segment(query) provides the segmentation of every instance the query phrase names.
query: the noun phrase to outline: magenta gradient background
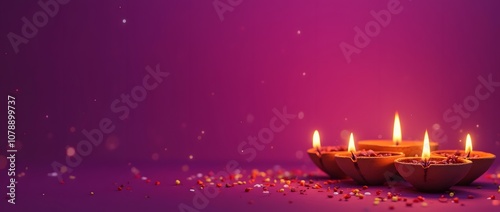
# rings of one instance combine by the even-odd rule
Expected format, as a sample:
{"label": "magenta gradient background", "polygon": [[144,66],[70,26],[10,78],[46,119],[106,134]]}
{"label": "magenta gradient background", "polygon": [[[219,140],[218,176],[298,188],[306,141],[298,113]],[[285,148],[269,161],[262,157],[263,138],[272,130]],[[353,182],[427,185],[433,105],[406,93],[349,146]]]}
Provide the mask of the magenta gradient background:
{"label": "magenta gradient background", "polygon": [[[304,112],[304,119],[295,119],[261,151],[253,162],[264,162],[271,165],[288,162],[313,166],[304,151],[311,146],[312,131],[319,128],[324,145],[340,145],[346,142],[341,135],[342,130],[353,131],[357,140],[391,137],[394,112],[399,110],[405,139],[422,139],[425,131],[438,122],[448,137],[440,149],[462,149],[466,132],[472,132],[475,149],[500,154],[500,87],[495,91],[455,130],[443,118],[443,112],[473,94],[479,82],[476,77],[492,75],[494,81],[500,81],[500,1],[401,1],[402,13],[393,16],[389,25],[381,31],[359,55],[353,54],[351,63],[347,63],[339,47],[340,42],[353,43],[355,25],[362,28],[373,19],[369,12],[388,8],[386,1],[253,1],[245,0],[232,11],[224,13],[224,21],[219,20],[211,1],[73,1],[61,7],[59,13],[26,44],[20,45],[20,52],[15,54],[6,36],[10,32],[20,33],[22,16],[31,17],[39,8],[35,1],[8,1],[0,2],[1,35],[0,50],[2,95],[14,94],[17,99],[18,138],[23,145],[18,155],[18,167],[46,167],[47,172],[51,172],[50,162],[56,160],[64,163],[66,146],[74,146],[84,138],[80,130],[97,128],[100,119],[109,116],[117,127],[112,134],[119,142],[119,147],[112,152],[103,144],[95,148],[90,156],[84,157],[82,165],[97,166],[132,163],[155,164],[180,171],[182,165],[194,166],[234,160],[251,167],[237,151],[237,146],[249,136],[256,136],[260,129],[266,127],[273,116],[272,109],[286,107],[290,113]],[[109,107],[112,101],[141,83],[146,72],[144,67],[157,65],[172,74],[131,112],[128,121],[120,121]],[[158,162],[151,159],[153,153],[159,153]],[[498,170],[498,159],[491,170]],[[298,151],[304,153],[302,158],[296,156]],[[202,130],[206,133],[198,140]],[[3,144],[0,155],[5,154]],[[74,126],[77,132],[68,131]],[[6,129],[3,121],[0,129]]]}

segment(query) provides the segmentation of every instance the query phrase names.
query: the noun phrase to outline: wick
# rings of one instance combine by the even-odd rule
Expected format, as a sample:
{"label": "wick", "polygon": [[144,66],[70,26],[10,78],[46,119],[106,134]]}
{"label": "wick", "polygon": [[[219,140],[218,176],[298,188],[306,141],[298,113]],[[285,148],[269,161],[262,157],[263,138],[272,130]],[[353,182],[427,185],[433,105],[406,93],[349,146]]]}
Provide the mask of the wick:
{"label": "wick", "polygon": [[351,151],[351,154],[352,160],[356,160],[356,157],[353,151]]}
{"label": "wick", "polygon": [[317,154],[320,158],[322,155],[321,151],[319,147],[316,148],[317,152]]}
{"label": "wick", "polygon": [[466,158],[469,159],[471,151],[468,151]]}
{"label": "wick", "polygon": [[316,151],[317,149],[317,154],[319,158],[320,165],[322,168],[320,169],[324,169],[324,166],[322,158],[322,154],[319,146],[318,148],[317,146]]}
{"label": "wick", "polygon": [[396,141],[395,144],[395,146],[398,146],[399,145],[399,141]]}
{"label": "wick", "polygon": [[428,159],[424,159],[423,163],[424,161],[424,167],[428,167],[430,165],[430,161]]}

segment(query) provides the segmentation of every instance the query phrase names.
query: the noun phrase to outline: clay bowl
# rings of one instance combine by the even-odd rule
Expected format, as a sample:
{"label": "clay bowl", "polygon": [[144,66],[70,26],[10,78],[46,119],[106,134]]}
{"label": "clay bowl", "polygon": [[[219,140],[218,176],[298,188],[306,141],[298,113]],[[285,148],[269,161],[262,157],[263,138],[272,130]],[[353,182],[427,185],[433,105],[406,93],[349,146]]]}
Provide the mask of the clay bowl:
{"label": "clay bowl", "polygon": [[[369,150],[370,149],[374,151],[382,151],[403,152],[406,157],[413,157],[419,155],[421,155],[422,151],[422,141],[402,141],[398,146],[394,145],[392,140],[362,140],[357,143],[357,149],[365,149]],[[435,142],[430,142],[430,151],[438,150],[439,143]]]}
{"label": "clay bowl", "polygon": [[387,180],[388,182],[387,176],[391,176],[397,173],[395,169],[394,162],[395,159],[405,157],[404,153],[398,152],[380,151],[379,153],[388,154],[392,154],[389,156],[372,157],[364,156],[357,156],[354,160],[350,152],[346,152],[338,153],[335,155],[337,163],[341,170],[347,174],[350,177],[357,183],[363,185],[383,185]]}
{"label": "clay bowl", "polygon": [[[423,192],[442,192],[447,190],[456,184],[466,176],[472,166],[472,162],[469,160],[458,158],[459,163],[449,164],[432,164],[425,167],[420,163],[415,163],[412,161],[421,161],[421,157],[408,157],[406,158],[400,158],[395,160],[395,166],[400,175],[416,189]],[[447,158],[445,157],[432,156],[429,161],[440,161]]]}
{"label": "clay bowl", "polygon": [[312,148],[307,150],[307,152],[309,156],[315,165],[329,176],[330,178],[335,179],[343,179],[347,177],[345,173],[340,169],[336,162],[335,155],[336,154],[344,151],[336,151],[322,152],[321,157],[321,159],[315,148]]}
{"label": "clay bowl", "polygon": [[[472,166],[467,174],[462,180],[457,183],[459,185],[469,185],[487,171],[493,163],[496,157],[495,155],[490,153],[479,151],[472,151],[468,160],[472,161]],[[437,156],[441,156],[454,155],[458,150],[441,150],[437,151],[431,152],[431,155]],[[465,158],[467,154],[463,151],[458,151],[459,155],[458,156]]]}

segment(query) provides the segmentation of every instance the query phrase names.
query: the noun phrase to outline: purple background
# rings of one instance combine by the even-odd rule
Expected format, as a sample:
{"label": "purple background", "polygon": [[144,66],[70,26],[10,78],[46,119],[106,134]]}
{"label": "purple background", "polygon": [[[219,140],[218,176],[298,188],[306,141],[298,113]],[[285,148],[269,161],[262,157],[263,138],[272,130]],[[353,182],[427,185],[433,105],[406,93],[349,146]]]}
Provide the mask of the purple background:
{"label": "purple background", "polygon": [[[433,125],[439,124],[448,139],[441,142],[441,149],[463,149],[463,140],[467,132],[472,133],[474,149],[500,154],[499,106],[500,100],[500,87],[496,87],[488,99],[479,101],[479,107],[456,129],[442,117],[444,112],[473,94],[480,83],[477,77],[492,75],[493,81],[500,82],[500,42],[500,1],[401,1],[402,12],[391,16],[391,21],[360,53],[351,55],[352,63],[347,62],[339,46],[342,41],[353,45],[354,27],[364,28],[367,22],[374,20],[369,11],[387,9],[387,1],[246,1],[234,7],[232,12],[225,12],[221,21],[211,1],[72,1],[60,7],[58,13],[26,44],[21,44],[17,55],[6,37],[10,31],[21,35],[22,17],[32,18],[34,13],[41,10],[36,1],[7,1],[0,2],[1,33],[5,36],[0,40],[1,75],[0,80],[2,95],[11,94],[16,97],[16,114],[19,151],[17,167],[37,167],[52,173],[51,161],[65,162],[66,147],[74,147],[86,137],[80,131],[98,128],[101,118],[110,118],[116,127],[82,162],[83,166],[125,165],[129,163],[155,165],[177,171],[181,168],[235,160],[246,166],[251,166],[237,150],[239,144],[268,126],[274,115],[273,108],[303,115],[303,119],[295,118],[260,151],[253,162],[264,162],[272,165],[285,162],[313,166],[304,151],[311,146],[312,130],[319,129],[323,145],[344,145],[347,132],[354,132],[356,140],[383,138],[391,139],[394,111],[400,111],[404,139],[422,139],[425,129],[433,130]],[[171,74],[135,108],[130,110],[130,116],[124,122],[109,108],[112,102],[142,83],[146,66],[156,66]],[[0,156],[1,182],[7,182],[5,171],[5,156]],[[498,159],[491,170],[500,170]],[[0,155],[6,155],[3,144]],[[5,130],[6,124],[2,121],[0,127]],[[157,160],[151,158],[156,152]]]}

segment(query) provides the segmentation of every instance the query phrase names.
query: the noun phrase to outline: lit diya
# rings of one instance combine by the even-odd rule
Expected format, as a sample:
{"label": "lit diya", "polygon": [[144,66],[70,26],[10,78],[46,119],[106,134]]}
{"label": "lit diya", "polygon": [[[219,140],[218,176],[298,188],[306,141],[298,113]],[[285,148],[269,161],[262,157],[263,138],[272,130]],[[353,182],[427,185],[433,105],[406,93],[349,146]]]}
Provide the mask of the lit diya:
{"label": "lit diya", "polygon": [[351,132],[349,140],[348,152],[337,153],[335,156],[338,166],[349,176],[356,182],[363,185],[381,185],[386,182],[388,177],[392,176],[397,173],[394,164],[394,160],[406,156],[401,152],[379,151],[368,150],[356,151],[353,135]]}
{"label": "lit diya", "polygon": [[424,143],[421,157],[414,157],[400,158],[395,160],[395,166],[400,175],[415,188],[420,191],[427,192],[440,192],[448,190],[452,186],[456,184],[466,176],[472,166],[472,162],[469,160],[457,157],[449,157],[435,156],[431,157],[429,141],[427,130],[424,137]]}
{"label": "lit diya", "polygon": [[466,176],[457,184],[462,185],[469,185],[487,171],[493,163],[496,157],[495,155],[490,153],[479,151],[472,151],[472,142],[470,134],[467,134],[466,140],[465,151],[455,150],[446,150],[434,151],[430,154],[434,155],[448,157],[458,157],[467,159],[473,162],[472,166],[470,170]]}
{"label": "lit diya", "polygon": [[[407,157],[419,155],[422,151],[421,141],[402,141],[402,133],[400,121],[398,113],[396,112],[395,116],[393,132],[393,137],[392,141],[390,140],[365,140],[357,142],[360,149],[371,149],[375,151],[384,151],[403,152]],[[438,146],[438,142],[430,142],[431,151],[437,150]]]}
{"label": "lit diya", "polygon": [[335,154],[342,151],[346,151],[346,147],[336,146],[329,146],[321,147],[320,140],[319,132],[316,130],[313,135],[313,148],[307,150],[308,153],[311,159],[317,167],[330,176],[331,178],[338,179],[346,178],[345,174],[338,166],[335,160]]}

